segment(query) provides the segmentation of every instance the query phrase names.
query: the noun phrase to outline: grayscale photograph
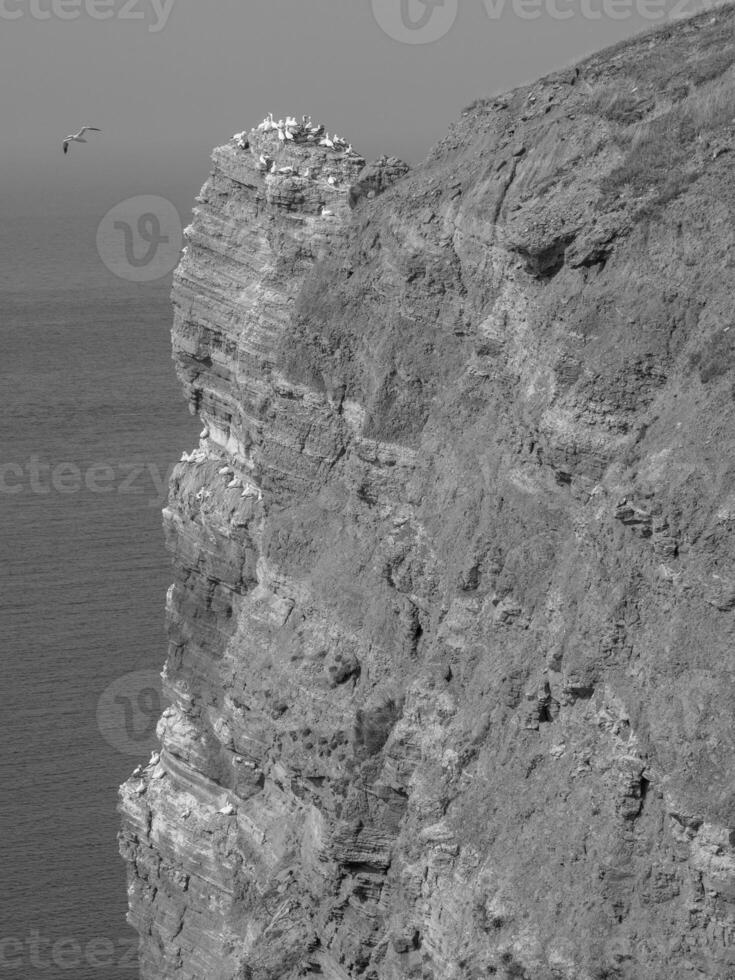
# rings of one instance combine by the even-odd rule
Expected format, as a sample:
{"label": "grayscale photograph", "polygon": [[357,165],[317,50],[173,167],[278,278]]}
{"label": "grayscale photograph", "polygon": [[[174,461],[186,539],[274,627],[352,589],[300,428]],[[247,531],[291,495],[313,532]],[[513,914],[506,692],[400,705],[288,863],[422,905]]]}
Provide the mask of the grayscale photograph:
{"label": "grayscale photograph", "polygon": [[0,0],[0,677],[0,980],[735,980],[735,1],[682,0]]}

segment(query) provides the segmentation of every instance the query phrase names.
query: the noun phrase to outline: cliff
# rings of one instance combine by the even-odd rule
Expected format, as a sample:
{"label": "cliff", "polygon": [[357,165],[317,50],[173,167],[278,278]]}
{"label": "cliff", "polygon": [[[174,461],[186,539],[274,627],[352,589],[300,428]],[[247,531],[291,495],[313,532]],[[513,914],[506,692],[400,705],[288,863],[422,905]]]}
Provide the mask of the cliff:
{"label": "cliff", "polygon": [[177,466],[163,520],[176,574],[167,602],[169,639],[160,755],[121,788],[121,851],[129,866],[130,921],[139,932],[145,980],[353,980],[524,978],[531,980],[735,978],[735,546],[735,338],[733,300],[735,253],[735,11],[730,6],[604,52],[571,69],[468,109],[415,171],[388,157],[369,165],[352,150],[300,126],[254,129],[216,150],[174,282],[173,357],[190,405],[205,423],[200,445]]}

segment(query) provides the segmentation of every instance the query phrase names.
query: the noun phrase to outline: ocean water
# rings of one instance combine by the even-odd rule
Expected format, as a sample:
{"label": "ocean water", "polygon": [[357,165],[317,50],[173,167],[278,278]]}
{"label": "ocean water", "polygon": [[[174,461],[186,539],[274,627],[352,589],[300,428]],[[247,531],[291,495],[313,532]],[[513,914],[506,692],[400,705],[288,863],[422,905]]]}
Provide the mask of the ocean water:
{"label": "ocean water", "polygon": [[99,259],[95,236],[100,213],[62,213],[53,216],[28,216],[0,222],[0,653],[2,696],[0,725],[0,977],[27,980],[68,976],[77,980],[129,980],[137,975],[134,935],[127,925],[125,868],[117,852],[117,788],[139,762],[149,759],[160,702],[157,677],[165,658],[164,601],[172,576],[160,526],[167,474],[184,449],[196,445],[199,425],[189,415],[170,360],[170,277],[140,284],[113,276]]}

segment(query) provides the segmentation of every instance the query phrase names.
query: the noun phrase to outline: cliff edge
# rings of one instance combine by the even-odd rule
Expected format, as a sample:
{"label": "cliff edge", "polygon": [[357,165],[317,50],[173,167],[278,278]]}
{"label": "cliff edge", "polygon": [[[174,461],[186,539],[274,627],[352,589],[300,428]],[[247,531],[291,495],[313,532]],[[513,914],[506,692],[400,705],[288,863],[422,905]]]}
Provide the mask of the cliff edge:
{"label": "cliff edge", "polygon": [[216,149],[174,281],[173,357],[192,409],[205,423],[200,445],[177,466],[163,519],[176,573],[167,601],[169,640],[160,755],[121,788],[121,851],[128,864],[130,920],[141,936],[141,975],[148,980],[354,980],[502,980],[735,979],[735,546],[735,312],[735,9],[727,7],[627,43],[517,91],[473,104],[414,172],[392,157],[371,163],[306,120],[263,125]]}

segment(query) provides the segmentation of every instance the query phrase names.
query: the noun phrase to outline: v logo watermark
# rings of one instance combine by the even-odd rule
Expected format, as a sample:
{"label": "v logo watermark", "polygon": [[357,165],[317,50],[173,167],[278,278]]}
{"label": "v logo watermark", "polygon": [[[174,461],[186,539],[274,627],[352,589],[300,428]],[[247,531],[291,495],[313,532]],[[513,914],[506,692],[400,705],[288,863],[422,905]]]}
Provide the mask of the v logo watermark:
{"label": "v logo watermark", "polygon": [[142,195],[122,202],[110,210],[100,222],[97,232],[97,249],[101,259],[110,271],[120,278],[135,282],[151,282],[170,274],[180,259],[183,240],[182,222],[174,205],[166,199],[152,195]]}
{"label": "v logo watermark", "polygon": [[374,17],[381,28],[388,36],[401,43],[414,44],[427,44],[437,41],[447,34],[455,22],[459,7],[459,0],[371,0]]}
{"label": "v logo watermark", "polygon": [[[415,31],[422,30],[428,26],[435,12],[435,8],[444,6],[446,0],[400,0],[400,10],[401,20],[404,26],[409,30]],[[413,19],[413,8],[417,6],[424,7],[417,19]]]}
{"label": "v logo watermark", "polygon": [[134,235],[132,226],[127,221],[115,221],[113,225],[114,229],[123,232],[125,253],[126,259],[131,268],[137,269],[146,267],[153,261],[160,245],[170,243],[170,236],[161,234],[161,224],[157,215],[151,212],[146,212],[139,217],[137,223],[137,232],[141,240],[149,245],[148,250],[140,259],[136,256],[134,246]]}

